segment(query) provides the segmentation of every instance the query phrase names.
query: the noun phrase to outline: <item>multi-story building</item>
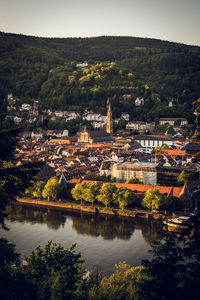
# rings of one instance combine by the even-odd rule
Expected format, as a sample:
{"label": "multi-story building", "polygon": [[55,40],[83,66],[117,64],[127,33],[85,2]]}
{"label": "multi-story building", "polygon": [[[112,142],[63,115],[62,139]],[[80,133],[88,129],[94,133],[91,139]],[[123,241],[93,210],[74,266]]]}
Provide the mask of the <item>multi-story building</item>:
{"label": "multi-story building", "polygon": [[163,146],[165,143],[168,146],[172,146],[173,142],[174,142],[172,138],[169,136],[147,135],[139,135],[135,136],[135,141],[136,141],[143,147],[152,149],[159,146]]}
{"label": "multi-story building", "polygon": [[180,126],[187,126],[188,124],[188,122],[186,118],[160,118],[159,123],[161,125],[168,124],[172,126],[173,126],[177,123],[178,124],[180,124]]}
{"label": "multi-story building", "polygon": [[155,163],[143,162],[134,162],[136,163],[130,162],[124,162],[126,163],[121,163],[113,164],[111,167],[111,176],[116,178],[117,182],[125,182],[130,178],[138,178],[143,184],[147,184],[156,185],[157,183],[157,171],[156,167],[159,165]]}

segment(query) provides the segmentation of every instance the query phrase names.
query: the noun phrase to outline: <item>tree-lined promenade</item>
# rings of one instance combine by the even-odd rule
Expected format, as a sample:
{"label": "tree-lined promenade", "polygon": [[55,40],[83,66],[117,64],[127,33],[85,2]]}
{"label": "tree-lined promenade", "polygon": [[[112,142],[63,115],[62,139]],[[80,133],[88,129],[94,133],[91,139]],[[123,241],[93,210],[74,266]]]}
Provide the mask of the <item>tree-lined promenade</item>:
{"label": "tree-lined promenade", "polygon": [[183,201],[180,196],[183,187],[166,187],[137,184],[128,184],[90,181],[84,180],[82,182],[74,180],[66,185],[61,184],[56,177],[53,177],[48,180],[46,184],[42,181],[38,182],[33,182],[29,189],[26,191],[30,197],[19,200],[24,203],[34,204],[50,207],[55,207],[63,209],[68,209],[91,212],[94,213],[104,213],[116,215],[133,216],[137,215],[141,210],[141,213],[160,209],[168,211],[180,210],[182,207]]}

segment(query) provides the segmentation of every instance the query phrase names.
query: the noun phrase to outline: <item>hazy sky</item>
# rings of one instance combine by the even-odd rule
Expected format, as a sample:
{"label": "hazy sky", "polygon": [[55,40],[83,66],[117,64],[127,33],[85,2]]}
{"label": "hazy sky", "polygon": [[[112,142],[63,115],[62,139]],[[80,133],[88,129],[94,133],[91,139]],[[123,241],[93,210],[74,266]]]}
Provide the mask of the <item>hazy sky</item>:
{"label": "hazy sky", "polygon": [[120,35],[156,38],[200,46],[200,0],[0,0],[0,31],[47,37],[85,37],[105,35]]}

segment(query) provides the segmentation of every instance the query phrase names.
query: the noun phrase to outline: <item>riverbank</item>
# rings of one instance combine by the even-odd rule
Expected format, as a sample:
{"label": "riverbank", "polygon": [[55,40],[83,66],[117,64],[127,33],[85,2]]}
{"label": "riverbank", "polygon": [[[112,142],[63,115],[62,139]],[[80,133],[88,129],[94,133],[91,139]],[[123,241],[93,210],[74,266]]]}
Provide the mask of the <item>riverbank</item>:
{"label": "riverbank", "polygon": [[38,207],[53,208],[63,210],[72,211],[76,211],[95,214],[103,214],[127,217],[130,218],[140,217],[148,219],[149,218],[160,220],[162,220],[166,218],[166,216],[160,213],[154,213],[143,210],[132,210],[113,208],[107,208],[99,206],[82,205],[74,203],[68,202],[54,202],[50,201],[42,200],[27,198],[17,198],[17,203],[22,204]]}

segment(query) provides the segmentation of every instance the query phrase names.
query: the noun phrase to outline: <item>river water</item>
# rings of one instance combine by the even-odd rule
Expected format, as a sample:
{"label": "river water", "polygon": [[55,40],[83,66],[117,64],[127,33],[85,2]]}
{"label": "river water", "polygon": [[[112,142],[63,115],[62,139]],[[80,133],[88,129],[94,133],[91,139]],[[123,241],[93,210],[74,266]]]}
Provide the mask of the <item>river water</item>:
{"label": "river water", "polygon": [[124,217],[98,215],[43,209],[45,208],[36,208],[24,206],[14,206],[8,208],[8,216],[6,220],[6,225],[10,231],[0,230],[0,237],[4,237],[10,242],[16,244],[16,250],[24,257],[28,256],[38,245],[44,247],[49,240],[59,243],[65,248],[69,248],[73,242],[77,243],[76,252],[80,252],[85,262],[84,264],[88,270],[99,268],[105,275],[110,275],[113,271],[115,263],[124,262],[132,266],[136,266],[141,264],[142,259],[150,258],[151,254],[147,251],[151,249],[150,245],[154,240],[161,241],[161,231],[162,225],[157,221],[148,220],[140,218],[133,219],[122,218]]}

